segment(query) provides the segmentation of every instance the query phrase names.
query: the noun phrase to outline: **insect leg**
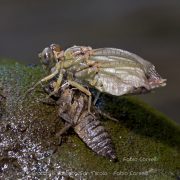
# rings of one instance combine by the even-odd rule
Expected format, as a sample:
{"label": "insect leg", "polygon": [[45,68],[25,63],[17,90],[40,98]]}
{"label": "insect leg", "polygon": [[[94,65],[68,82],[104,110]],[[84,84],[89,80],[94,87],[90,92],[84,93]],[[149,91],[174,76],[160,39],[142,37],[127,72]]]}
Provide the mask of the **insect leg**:
{"label": "insect leg", "polygon": [[87,89],[85,88],[80,84],[74,81],[68,80],[69,84],[74,87],[81,91],[87,95],[89,96],[88,105],[88,111],[90,114],[90,110],[92,98],[91,92]]}
{"label": "insect leg", "polygon": [[57,106],[56,101],[55,100],[51,98],[52,99],[46,99],[40,100],[41,103],[51,106]]}
{"label": "insect leg", "polygon": [[102,111],[98,108],[96,108],[96,111],[102,116],[110,120],[117,122],[119,122],[119,120],[115,118],[110,116],[109,114]]}
{"label": "insect leg", "polygon": [[66,127],[64,127],[58,132],[56,134],[57,137],[62,136],[71,126],[72,128],[72,124],[69,123],[64,126]]}
{"label": "insect leg", "polygon": [[56,133],[56,137],[60,138],[59,139],[59,144],[58,142],[59,146],[62,142],[62,137],[63,139],[62,135],[68,131],[70,127],[71,129],[72,125],[73,124],[69,124],[69,123],[65,125],[60,131]]}
{"label": "insect leg", "polygon": [[97,100],[98,100],[101,93],[101,92],[98,91],[96,95],[95,96],[95,100],[94,98],[93,104],[96,105]]}
{"label": "insect leg", "polygon": [[51,79],[58,74],[59,71],[57,70],[56,69],[53,73],[47,76],[39,81],[32,87],[27,90],[24,96],[25,97],[31,92],[40,84],[42,84],[42,83]]}
{"label": "insect leg", "polygon": [[61,72],[60,71],[57,81],[55,83],[54,91],[49,94],[48,97],[48,98],[55,94],[56,93],[57,93],[60,88],[63,77],[63,73]]}
{"label": "insect leg", "polygon": [[61,63],[57,63],[55,66],[55,71],[51,74],[42,79],[35,84],[34,86],[27,90],[24,96],[24,98],[31,92],[40,84],[42,84],[42,83],[47,81],[51,79],[56,76],[59,72],[62,66]]}

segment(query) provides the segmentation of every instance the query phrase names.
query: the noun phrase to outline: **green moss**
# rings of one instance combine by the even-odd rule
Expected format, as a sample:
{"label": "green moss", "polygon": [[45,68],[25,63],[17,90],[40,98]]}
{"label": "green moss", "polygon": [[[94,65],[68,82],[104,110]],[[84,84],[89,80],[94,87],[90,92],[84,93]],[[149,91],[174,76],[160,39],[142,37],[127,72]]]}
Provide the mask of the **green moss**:
{"label": "green moss", "polygon": [[[178,176],[179,170],[180,155],[178,150],[180,149],[180,128],[175,122],[164,115],[138,99],[130,96],[117,98],[112,98],[111,96],[103,95],[100,100],[104,102],[103,111],[105,111],[119,120],[119,122],[115,122],[101,118],[102,122],[110,134],[115,145],[118,158],[118,162],[112,162],[104,158],[97,155],[89,149],[86,146],[73,132],[69,135],[67,141],[60,146],[59,146],[57,151],[49,157],[53,165],[59,162],[63,168],[62,172],[78,173],[90,179],[110,179],[118,179],[172,179]],[[36,92],[29,96],[19,104],[17,105],[16,100],[23,95],[25,91],[41,78],[45,75],[40,66],[30,67],[26,66],[13,61],[0,60],[0,81],[7,96],[7,107],[8,115],[6,115],[10,122],[14,119],[16,119],[12,122],[22,126],[28,126],[29,133],[25,134],[35,142],[43,144],[43,148],[49,150],[56,143],[55,132],[63,126],[57,119],[57,107],[50,107],[39,102],[38,99],[45,97],[44,93],[40,93],[41,87],[37,88]],[[80,177],[73,174],[68,174],[72,177]],[[57,169],[53,169],[54,173]]]}
{"label": "green moss", "polygon": [[169,118],[165,116],[165,115],[146,104],[135,97],[120,97],[119,99],[110,97],[109,96],[105,96],[104,98],[107,103],[104,109],[105,110],[112,114],[118,119],[120,119],[120,122],[126,127],[135,133],[146,137],[153,138],[154,140],[162,142],[167,144],[171,146],[179,147],[180,149],[180,127],[176,125],[176,123]]}

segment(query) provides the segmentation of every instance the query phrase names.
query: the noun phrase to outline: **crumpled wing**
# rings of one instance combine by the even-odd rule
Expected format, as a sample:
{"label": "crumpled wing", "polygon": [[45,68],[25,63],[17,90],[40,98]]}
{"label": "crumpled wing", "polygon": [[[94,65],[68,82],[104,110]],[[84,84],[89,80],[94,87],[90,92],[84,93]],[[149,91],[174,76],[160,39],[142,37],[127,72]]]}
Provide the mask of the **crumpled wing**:
{"label": "crumpled wing", "polygon": [[[123,58],[124,60],[125,61],[134,62],[138,63],[147,75],[148,75],[149,71],[154,68],[154,65],[148,61],[135,54],[121,49],[113,48],[99,48],[97,49],[93,49],[91,55],[90,59],[94,59],[96,61],[104,60],[107,61],[122,61]],[[160,77],[159,74],[156,74],[156,76]],[[107,59],[104,58],[107,57]]]}
{"label": "crumpled wing", "polygon": [[156,71],[154,65],[138,56],[135,54],[120,49],[110,48],[101,48],[99,49],[93,49],[90,56],[88,60],[91,62],[95,62],[93,66],[78,72],[74,75],[79,79],[80,78],[84,80],[93,86],[100,91],[103,92],[118,96],[125,94],[136,93],[138,92],[141,93],[145,90],[145,91],[149,91],[157,87],[164,86],[165,84],[165,80],[161,78],[159,74]]}

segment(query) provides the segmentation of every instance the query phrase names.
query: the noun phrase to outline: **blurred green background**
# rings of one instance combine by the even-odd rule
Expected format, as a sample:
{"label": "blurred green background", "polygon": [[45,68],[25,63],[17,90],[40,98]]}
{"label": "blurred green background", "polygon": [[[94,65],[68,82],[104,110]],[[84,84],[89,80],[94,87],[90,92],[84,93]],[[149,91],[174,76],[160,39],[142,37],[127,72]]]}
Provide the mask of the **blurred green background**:
{"label": "blurred green background", "polygon": [[162,77],[168,79],[167,87],[161,89],[157,89],[155,93],[139,96],[144,100],[176,121],[180,123],[180,82],[179,78],[180,72],[179,70],[180,66],[180,0],[150,0],[152,1],[139,0],[135,1],[131,0],[124,0],[120,1],[116,0],[85,0],[66,1],[56,0],[40,0],[36,1],[20,0],[0,0],[0,57],[6,57],[16,59],[27,64],[31,64],[38,63],[37,53],[47,46],[52,43],[59,43],[64,48],[74,45],[88,45],[94,48],[103,47],[114,47],[128,50],[135,53],[152,62]]}

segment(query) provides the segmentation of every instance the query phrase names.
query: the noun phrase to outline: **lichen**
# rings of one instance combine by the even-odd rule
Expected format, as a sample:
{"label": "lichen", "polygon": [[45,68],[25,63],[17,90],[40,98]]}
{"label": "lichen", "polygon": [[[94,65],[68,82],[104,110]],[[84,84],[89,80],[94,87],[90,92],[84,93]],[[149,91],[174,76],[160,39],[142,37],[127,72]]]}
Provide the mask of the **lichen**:
{"label": "lichen", "polygon": [[100,108],[120,121],[114,122],[108,119],[101,118],[101,120],[111,136],[116,148],[118,162],[112,162],[104,158],[97,155],[89,149],[86,146],[77,136],[73,131],[68,132],[66,139],[59,147],[58,140],[54,135],[63,125],[57,115],[57,107],[49,106],[44,104],[39,101],[45,97],[41,87],[37,88],[36,91],[24,99],[22,98],[25,91],[41,78],[44,77],[45,74],[40,66],[28,66],[12,61],[2,59],[0,62],[0,82],[3,93],[6,96],[5,105],[0,102],[0,109],[4,109],[0,118],[0,135],[1,139],[0,146],[0,164],[1,178],[10,178],[35,177],[39,178],[46,177],[52,179],[52,177],[59,177],[62,175],[78,179],[85,177],[89,179],[126,179],[171,179],[178,178],[180,157],[179,151],[180,147],[180,128],[174,121],[164,115],[135,97],[130,96],[117,98],[106,95],[102,95],[99,101],[103,104]]}

